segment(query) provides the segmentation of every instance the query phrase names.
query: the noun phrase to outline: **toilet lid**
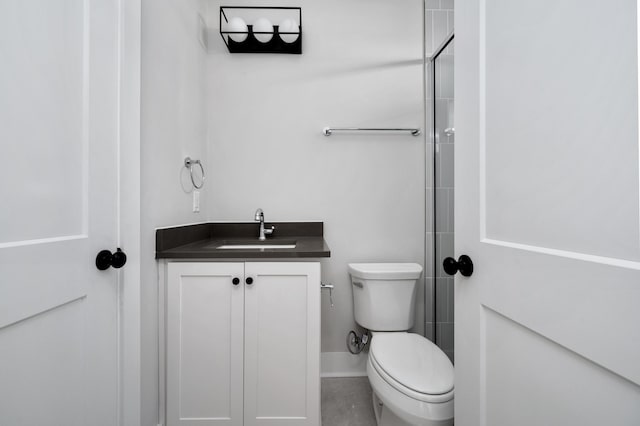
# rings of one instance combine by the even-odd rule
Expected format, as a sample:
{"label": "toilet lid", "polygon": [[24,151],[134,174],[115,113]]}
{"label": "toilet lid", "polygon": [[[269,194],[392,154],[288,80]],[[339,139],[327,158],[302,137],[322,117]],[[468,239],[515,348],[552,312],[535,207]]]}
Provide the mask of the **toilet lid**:
{"label": "toilet lid", "polygon": [[376,364],[393,379],[405,387],[419,393],[431,395],[441,395],[452,391],[454,386],[454,378],[453,365],[447,356],[435,345],[430,341],[422,336],[412,333],[381,333],[375,335],[371,344],[370,354],[375,360]]}

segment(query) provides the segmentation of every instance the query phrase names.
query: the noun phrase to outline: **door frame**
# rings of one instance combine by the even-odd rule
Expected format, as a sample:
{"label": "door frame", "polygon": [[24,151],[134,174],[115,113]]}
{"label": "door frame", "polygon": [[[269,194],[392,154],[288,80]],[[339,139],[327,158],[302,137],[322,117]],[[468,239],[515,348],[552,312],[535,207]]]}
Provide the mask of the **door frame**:
{"label": "door frame", "polygon": [[141,244],[140,219],[140,174],[141,162],[140,151],[141,29],[141,0],[118,0],[119,18],[119,104],[118,155],[119,159],[118,184],[118,246],[126,250],[128,262],[118,275],[119,317],[118,344],[119,370],[118,387],[119,425],[139,426],[141,421],[141,308],[141,270],[140,266]]}

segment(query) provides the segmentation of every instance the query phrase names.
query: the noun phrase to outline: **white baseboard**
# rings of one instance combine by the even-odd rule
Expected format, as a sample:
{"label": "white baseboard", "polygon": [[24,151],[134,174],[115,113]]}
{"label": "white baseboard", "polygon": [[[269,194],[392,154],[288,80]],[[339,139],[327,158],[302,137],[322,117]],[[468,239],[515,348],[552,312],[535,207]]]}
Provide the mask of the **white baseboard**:
{"label": "white baseboard", "polygon": [[357,355],[352,354],[348,352],[321,352],[321,377],[325,378],[334,377],[359,377],[366,376],[366,369],[367,353],[363,352]]}

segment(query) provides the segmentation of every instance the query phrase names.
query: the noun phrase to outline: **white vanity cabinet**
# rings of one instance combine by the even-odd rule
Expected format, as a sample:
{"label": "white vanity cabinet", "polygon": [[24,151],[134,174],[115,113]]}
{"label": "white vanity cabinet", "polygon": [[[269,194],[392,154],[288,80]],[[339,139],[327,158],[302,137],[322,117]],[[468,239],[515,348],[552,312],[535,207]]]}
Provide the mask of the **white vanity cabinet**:
{"label": "white vanity cabinet", "polygon": [[169,262],[167,269],[166,366],[167,426],[195,425],[200,426],[228,425],[233,426],[320,426],[320,262]]}

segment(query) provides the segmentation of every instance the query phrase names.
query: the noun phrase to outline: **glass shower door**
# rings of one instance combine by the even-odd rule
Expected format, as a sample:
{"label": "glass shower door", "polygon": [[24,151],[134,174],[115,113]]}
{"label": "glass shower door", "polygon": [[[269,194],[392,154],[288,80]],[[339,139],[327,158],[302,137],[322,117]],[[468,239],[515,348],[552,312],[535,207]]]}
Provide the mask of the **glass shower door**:
{"label": "glass shower door", "polygon": [[453,35],[451,35],[431,60],[433,82],[433,119],[434,151],[433,156],[434,188],[433,192],[434,218],[433,249],[434,281],[435,342],[453,361],[454,349],[454,279],[443,271],[442,264],[443,259],[454,255],[454,149],[455,137],[454,114],[454,50]]}

